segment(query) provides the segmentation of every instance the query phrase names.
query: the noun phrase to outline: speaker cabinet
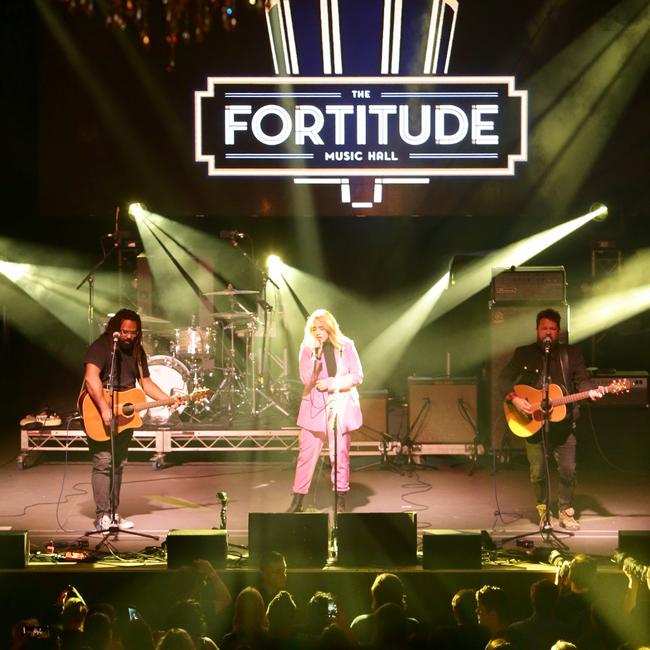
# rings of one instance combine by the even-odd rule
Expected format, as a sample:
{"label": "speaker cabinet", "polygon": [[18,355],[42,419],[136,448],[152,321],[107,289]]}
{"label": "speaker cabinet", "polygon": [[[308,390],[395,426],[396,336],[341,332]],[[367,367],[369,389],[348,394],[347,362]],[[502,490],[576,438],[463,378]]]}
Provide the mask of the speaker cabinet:
{"label": "speaker cabinet", "polygon": [[29,558],[29,535],[28,531],[18,531],[0,531],[0,569],[23,569],[27,566]]}
{"label": "speaker cabinet", "polygon": [[249,553],[252,563],[257,564],[264,553],[268,551],[275,551],[283,553],[289,567],[323,567],[328,561],[329,526],[327,513],[249,513],[248,525],[249,537]]}
{"label": "speaker cabinet", "polygon": [[630,556],[642,564],[650,565],[650,531],[646,530],[619,530],[618,537],[618,550]]}
{"label": "speaker cabinet", "polygon": [[184,529],[182,530],[170,530],[166,539],[167,551],[167,560],[168,568],[175,569],[181,566],[190,564],[197,559],[209,560],[215,568],[223,568],[226,564],[228,545],[227,530],[194,530]]}
{"label": "speaker cabinet", "polygon": [[481,569],[481,545],[482,539],[480,531],[469,531],[434,529],[424,529],[423,534],[423,569]]}
{"label": "speaker cabinet", "polygon": [[390,567],[415,565],[417,561],[417,522],[416,513],[341,513],[338,517],[337,546],[338,550],[338,564],[342,566],[360,567],[365,566]]}
{"label": "speaker cabinet", "polygon": [[388,390],[376,390],[374,391],[365,391],[360,393],[360,403],[363,419],[363,424],[361,428],[355,431],[351,432],[351,442],[379,442],[383,441],[385,436],[388,432]]}
{"label": "speaker cabinet", "polygon": [[475,378],[408,377],[409,438],[417,444],[437,443],[435,444],[472,443],[476,435],[476,431],[466,416],[477,426],[477,383]]}
{"label": "speaker cabinet", "polygon": [[532,343],[536,341],[536,314],[546,308],[553,308],[561,314],[561,325],[560,342],[568,343],[568,305],[563,303],[538,304],[492,304],[490,310],[490,339],[489,406],[490,438],[493,449],[515,448],[524,449],[524,441],[510,433],[503,414],[503,392],[499,389],[498,376],[511,358],[516,347]]}

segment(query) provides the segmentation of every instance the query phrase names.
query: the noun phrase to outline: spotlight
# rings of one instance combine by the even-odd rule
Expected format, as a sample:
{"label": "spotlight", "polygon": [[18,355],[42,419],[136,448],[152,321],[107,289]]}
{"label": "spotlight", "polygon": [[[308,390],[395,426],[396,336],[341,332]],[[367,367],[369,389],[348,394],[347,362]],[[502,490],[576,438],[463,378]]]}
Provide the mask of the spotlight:
{"label": "spotlight", "polygon": [[0,273],[13,282],[16,283],[28,273],[29,265],[22,263],[17,263],[1,260],[0,261]]}
{"label": "spotlight", "polygon": [[608,208],[602,203],[598,202],[591,205],[588,213],[592,215],[592,220],[598,223],[600,223],[606,220],[608,216]]}
{"label": "spotlight", "polygon": [[279,256],[273,254],[269,255],[266,261],[266,265],[269,272],[276,273],[281,273],[285,266],[283,262]]}
{"label": "spotlight", "polygon": [[129,216],[133,218],[136,221],[145,217],[147,210],[145,205],[141,203],[137,202],[135,203],[131,203],[128,207],[128,212]]}

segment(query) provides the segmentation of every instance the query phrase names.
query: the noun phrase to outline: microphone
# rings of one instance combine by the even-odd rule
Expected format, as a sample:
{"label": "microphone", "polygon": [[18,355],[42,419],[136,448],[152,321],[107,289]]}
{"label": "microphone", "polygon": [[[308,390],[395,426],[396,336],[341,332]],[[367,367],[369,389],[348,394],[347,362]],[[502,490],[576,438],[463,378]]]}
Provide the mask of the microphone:
{"label": "microphone", "polygon": [[240,232],[236,230],[221,230],[218,236],[222,239],[232,239],[230,240],[238,239],[242,239],[245,237],[244,233]]}
{"label": "microphone", "polygon": [[120,333],[118,331],[114,331],[112,337],[113,342],[118,342],[120,337]]}
{"label": "microphone", "polygon": [[228,497],[226,492],[217,492],[217,494],[216,495],[222,506],[226,505],[228,501]]}
{"label": "microphone", "polygon": [[552,340],[550,336],[546,336],[543,341],[544,349],[545,352],[549,352],[552,344]]}
{"label": "microphone", "polygon": [[320,360],[321,359],[322,351],[322,345],[320,345],[316,347],[314,351],[315,353],[316,360]]}

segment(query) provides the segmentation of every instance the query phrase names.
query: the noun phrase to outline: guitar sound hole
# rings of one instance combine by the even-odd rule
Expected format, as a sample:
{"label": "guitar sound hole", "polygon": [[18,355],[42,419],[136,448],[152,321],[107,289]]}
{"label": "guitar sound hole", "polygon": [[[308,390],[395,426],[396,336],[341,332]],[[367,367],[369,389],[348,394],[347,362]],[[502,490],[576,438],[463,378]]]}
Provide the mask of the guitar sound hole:
{"label": "guitar sound hole", "polygon": [[127,416],[129,416],[133,414],[134,413],[134,409],[132,404],[125,404],[122,409],[123,414]]}

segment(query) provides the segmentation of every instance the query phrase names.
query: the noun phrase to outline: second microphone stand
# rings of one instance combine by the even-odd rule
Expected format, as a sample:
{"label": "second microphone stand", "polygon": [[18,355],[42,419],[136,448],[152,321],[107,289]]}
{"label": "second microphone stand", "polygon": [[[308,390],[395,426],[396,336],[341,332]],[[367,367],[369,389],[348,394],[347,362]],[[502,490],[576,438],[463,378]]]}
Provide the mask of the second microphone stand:
{"label": "second microphone stand", "polygon": [[521,539],[535,535],[540,535],[545,542],[557,545],[567,551],[569,547],[557,536],[560,534],[571,537],[575,534],[568,531],[556,531],[552,526],[550,510],[550,473],[549,464],[550,436],[550,418],[552,406],[549,393],[550,383],[550,363],[551,343],[549,339],[544,341],[544,356],[543,360],[542,389],[543,399],[541,405],[543,420],[541,442],[543,454],[545,475],[544,514],[538,530],[534,532],[525,533],[509,537],[503,540],[504,543],[517,539]]}

